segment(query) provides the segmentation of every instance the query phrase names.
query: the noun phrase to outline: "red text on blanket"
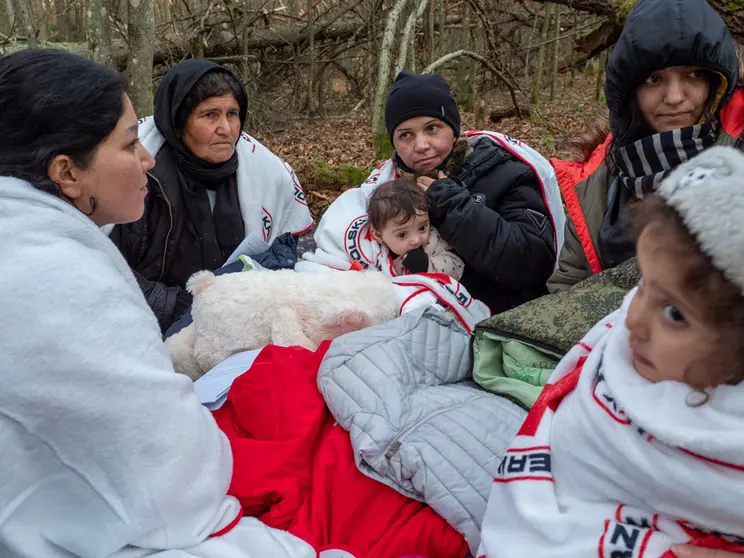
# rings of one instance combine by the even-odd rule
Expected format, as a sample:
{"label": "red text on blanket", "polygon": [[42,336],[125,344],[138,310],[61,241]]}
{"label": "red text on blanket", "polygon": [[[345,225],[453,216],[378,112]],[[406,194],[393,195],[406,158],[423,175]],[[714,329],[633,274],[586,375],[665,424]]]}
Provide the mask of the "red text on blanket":
{"label": "red text on blanket", "polygon": [[366,269],[369,267],[362,256],[359,244],[361,239],[361,231],[368,220],[366,214],[365,216],[361,216],[354,220],[348,228],[346,235],[346,250],[349,256],[352,260],[357,261]]}
{"label": "red text on blanket", "polygon": [[272,232],[273,226],[273,219],[270,213],[262,206],[262,228],[263,238],[264,242],[268,242]]}

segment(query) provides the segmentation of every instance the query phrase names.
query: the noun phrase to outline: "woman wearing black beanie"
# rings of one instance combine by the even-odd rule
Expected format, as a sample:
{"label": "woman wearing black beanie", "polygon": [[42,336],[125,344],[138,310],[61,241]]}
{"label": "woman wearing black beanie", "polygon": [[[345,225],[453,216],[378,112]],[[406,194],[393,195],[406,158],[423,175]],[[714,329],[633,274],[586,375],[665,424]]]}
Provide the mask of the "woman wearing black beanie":
{"label": "woman wearing black beanie", "polygon": [[554,207],[561,215],[552,215],[546,200],[543,183],[528,159],[519,156],[521,144],[510,138],[475,131],[460,136],[460,114],[446,82],[441,76],[433,74],[419,75],[401,71],[389,91],[385,111],[386,128],[395,150],[394,161],[397,177],[411,176],[427,192],[431,223],[467,264],[461,281],[473,296],[485,302],[495,314],[547,293],[545,284],[554,267],[557,251],[556,221],[562,223],[562,209]]}

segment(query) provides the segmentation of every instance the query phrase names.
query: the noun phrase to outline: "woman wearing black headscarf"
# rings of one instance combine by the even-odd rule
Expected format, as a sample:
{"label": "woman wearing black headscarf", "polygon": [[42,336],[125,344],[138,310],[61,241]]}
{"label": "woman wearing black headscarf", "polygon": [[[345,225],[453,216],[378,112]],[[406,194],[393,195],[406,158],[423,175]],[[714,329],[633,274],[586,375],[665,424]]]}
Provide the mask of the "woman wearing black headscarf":
{"label": "woman wearing black headscarf", "polygon": [[242,134],[247,112],[247,95],[240,81],[228,70],[207,60],[189,60],[174,66],[164,77],[156,93],[154,118],[145,118],[140,123],[139,135],[143,145],[155,156],[156,166],[150,171],[145,216],[136,223],[115,227],[111,235],[135,273],[150,305],[164,330],[189,307],[192,298],[184,289],[186,281],[196,271],[221,267],[249,232],[257,232],[268,244],[284,232],[301,233],[312,225],[312,220],[301,189],[291,168],[250,136]]}

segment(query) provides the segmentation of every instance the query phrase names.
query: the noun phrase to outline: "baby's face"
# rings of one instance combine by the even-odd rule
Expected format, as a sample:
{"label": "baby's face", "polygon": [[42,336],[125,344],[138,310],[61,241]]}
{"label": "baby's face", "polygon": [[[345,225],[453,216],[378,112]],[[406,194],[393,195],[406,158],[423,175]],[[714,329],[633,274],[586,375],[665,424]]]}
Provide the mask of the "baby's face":
{"label": "baby's face", "polygon": [[402,257],[410,251],[420,247],[426,247],[429,241],[430,233],[430,227],[429,218],[427,213],[419,213],[404,223],[396,222],[392,220],[387,222],[382,230],[378,234],[378,240],[386,245],[391,251]]}
{"label": "baby's face", "polygon": [[676,254],[669,250],[668,244],[674,240],[665,235],[655,235],[656,229],[653,225],[646,228],[639,237],[637,249],[637,259],[643,279],[630,305],[626,319],[626,325],[629,331],[633,365],[638,373],[651,382],[670,380],[684,382],[687,373],[697,378],[705,377],[705,368],[710,366],[712,348],[716,346],[719,338],[716,328],[705,321],[701,308],[701,303],[682,282],[681,278],[687,274],[687,270]]}

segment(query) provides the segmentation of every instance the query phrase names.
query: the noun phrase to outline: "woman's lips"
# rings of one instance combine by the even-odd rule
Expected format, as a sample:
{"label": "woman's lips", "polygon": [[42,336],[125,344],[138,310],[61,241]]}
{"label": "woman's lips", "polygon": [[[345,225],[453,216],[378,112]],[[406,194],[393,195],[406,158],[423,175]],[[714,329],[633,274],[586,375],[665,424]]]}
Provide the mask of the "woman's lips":
{"label": "woman's lips", "polygon": [[689,116],[690,112],[680,112],[676,113],[669,113],[660,115],[660,117],[665,119],[674,120]]}
{"label": "woman's lips", "polygon": [[423,165],[427,165],[435,162],[436,161],[436,157],[429,157],[431,158],[422,159],[416,162],[417,167],[418,166]]}

